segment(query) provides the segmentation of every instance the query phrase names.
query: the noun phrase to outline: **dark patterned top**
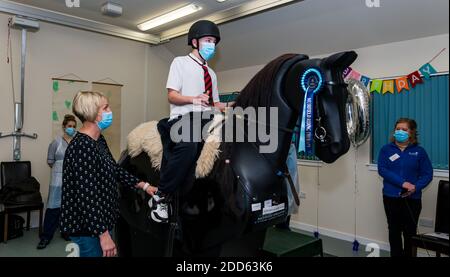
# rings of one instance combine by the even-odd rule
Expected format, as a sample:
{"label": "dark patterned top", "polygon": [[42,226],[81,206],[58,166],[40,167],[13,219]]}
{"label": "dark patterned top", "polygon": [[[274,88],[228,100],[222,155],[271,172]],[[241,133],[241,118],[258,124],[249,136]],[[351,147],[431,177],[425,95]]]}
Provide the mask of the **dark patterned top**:
{"label": "dark patterned top", "polygon": [[113,157],[102,134],[97,141],[85,134],[78,132],[71,142],[66,151],[63,166],[62,202],[61,205],[61,218],[60,222],[61,232],[74,236],[98,236],[107,230],[112,230],[116,222],[118,215],[118,196],[117,182],[127,185],[133,188],[140,181],[118,166]]}

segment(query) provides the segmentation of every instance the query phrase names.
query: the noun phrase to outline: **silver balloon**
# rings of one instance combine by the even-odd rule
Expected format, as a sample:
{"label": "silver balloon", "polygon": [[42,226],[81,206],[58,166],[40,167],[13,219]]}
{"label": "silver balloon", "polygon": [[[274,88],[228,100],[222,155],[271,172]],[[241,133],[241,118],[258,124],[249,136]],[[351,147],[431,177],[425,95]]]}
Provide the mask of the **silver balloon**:
{"label": "silver balloon", "polygon": [[349,136],[351,142],[354,147],[358,147],[366,141],[370,135],[370,94],[368,89],[362,82],[352,79],[347,80],[348,86],[348,96],[346,104],[346,115],[347,129]]}

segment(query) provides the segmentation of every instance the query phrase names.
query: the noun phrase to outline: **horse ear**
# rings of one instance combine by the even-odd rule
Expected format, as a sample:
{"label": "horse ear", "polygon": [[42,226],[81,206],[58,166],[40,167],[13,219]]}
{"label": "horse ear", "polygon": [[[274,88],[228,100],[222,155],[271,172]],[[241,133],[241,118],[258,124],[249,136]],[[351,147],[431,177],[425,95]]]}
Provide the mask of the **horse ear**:
{"label": "horse ear", "polygon": [[327,68],[346,68],[350,66],[356,59],[357,55],[355,51],[348,51],[346,52],[341,52],[330,56],[323,61],[324,66]]}

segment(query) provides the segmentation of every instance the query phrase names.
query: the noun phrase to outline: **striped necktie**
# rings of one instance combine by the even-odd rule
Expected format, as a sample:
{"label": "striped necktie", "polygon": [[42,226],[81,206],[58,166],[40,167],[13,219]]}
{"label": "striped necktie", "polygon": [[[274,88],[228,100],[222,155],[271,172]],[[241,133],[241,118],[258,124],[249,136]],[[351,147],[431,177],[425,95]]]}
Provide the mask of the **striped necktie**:
{"label": "striped necktie", "polygon": [[207,65],[201,64],[191,56],[189,55],[195,62],[201,66],[204,71],[204,85],[205,89],[204,93],[206,93],[209,97],[209,105],[214,106],[214,104],[212,94],[212,79],[209,73]]}

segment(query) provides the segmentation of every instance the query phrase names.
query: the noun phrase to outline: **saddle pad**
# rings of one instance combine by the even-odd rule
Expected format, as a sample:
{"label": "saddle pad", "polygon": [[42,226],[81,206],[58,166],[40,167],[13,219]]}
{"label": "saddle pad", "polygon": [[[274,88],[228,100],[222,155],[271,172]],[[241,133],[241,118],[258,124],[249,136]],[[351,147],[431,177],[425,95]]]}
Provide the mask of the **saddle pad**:
{"label": "saddle pad", "polygon": [[[159,171],[161,166],[162,159],[163,147],[157,127],[158,121],[150,121],[141,124],[131,131],[127,138],[127,143],[128,153],[131,157],[135,157],[143,152],[147,153],[151,161],[152,166]],[[195,172],[196,178],[202,178],[207,176],[211,171],[220,153],[219,147],[221,142],[220,141],[221,123],[224,118],[224,115],[215,115],[213,122],[209,127],[208,136],[206,139],[200,155],[196,163],[196,168]]]}

